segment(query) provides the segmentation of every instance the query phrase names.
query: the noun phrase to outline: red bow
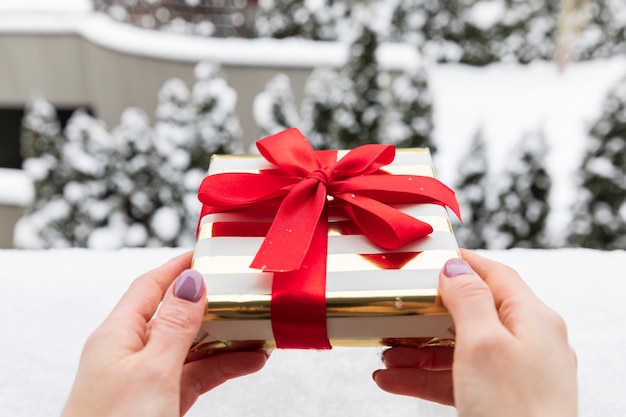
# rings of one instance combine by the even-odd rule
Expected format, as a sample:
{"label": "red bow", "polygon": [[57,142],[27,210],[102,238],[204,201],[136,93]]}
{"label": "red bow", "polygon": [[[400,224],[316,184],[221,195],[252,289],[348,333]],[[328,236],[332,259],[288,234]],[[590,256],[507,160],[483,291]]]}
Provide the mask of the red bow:
{"label": "red bow", "polygon": [[248,208],[273,206],[278,208],[273,222],[250,267],[274,273],[274,282],[272,290],[272,325],[278,347],[330,348],[326,334],[325,301],[325,285],[328,225],[327,214],[327,196],[332,196],[333,202],[373,242],[384,249],[396,249],[433,232],[431,226],[400,211],[387,204],[432,203],[448,206],[460,218],[459,208],[453,191],[434,178],[408,175],[391,175],[379,169],[391,163],[395,156],[395,148],[390,145],[366,145],[353,149],[337,162],[336,152],[314,150],[298,129],[290,129],[256,142],[262,156],[277,168],[263,171],[259,174],[237,173],[225,173],[206,176],[201,185],[198,198],[204,204],[202,215]]}

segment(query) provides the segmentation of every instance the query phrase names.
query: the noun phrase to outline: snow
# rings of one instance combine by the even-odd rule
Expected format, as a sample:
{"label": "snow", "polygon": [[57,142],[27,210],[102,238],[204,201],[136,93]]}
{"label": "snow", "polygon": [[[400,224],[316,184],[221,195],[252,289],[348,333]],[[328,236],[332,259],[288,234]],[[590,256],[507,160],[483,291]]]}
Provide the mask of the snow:
{"label": "snow", "polygon": [[[42,251],[0,250],[1,277],[0,282],[0,332],[3,336],[0,346],[0,400],[2,415],[28,417],[58,415],[73,380],[82,346],[86,338],[105,317],[134,278],[179,253],[182,249],[127,249],[116,251],[103,251],[76,249],[59,249]],[[578,354],[581,417],[621,415],[626,406],[623,388],[626,383],[626,362],[623,358],[626,334],[623,330],[626,308],[622,295],[626,287],[620,273],[626,264],[626,251],[607,252],[578,249],[544,250],[519,250],[483,251],[484,255],[509,264],[518,270],[538,296],[565,318],[568,325],[570,341]],[[229,382],[205,395],[188,413],[189,417],[212,415],[230,417],[254,415],[260,417],[280,416],[327,417],[392,415],[396,417],[431,417],[456,415],[452,409],[407,397],[396,396],[382,392],[372,383],[371,372],[382,367],[379,348],[337,348],[327,352],[299,351],[275,351],[264,369],[257,374]]]}
{"label": "snow", "polygon": [[179,215],[176,210],[167,206],[157,209],[152,220],[151,226],[155,231],[156,235],[163,241],[173,241],[180,232],[180,220]]}
{"label": "snow", "polygon": [[546,62],[535,62],[526,66],[499,64],[481,68],[469,67],[461,65],[438,65],[430,68],[429,77],[434,112],[435,140],[439,150],[435,158],[436,173],[445,183],[453,184],[460,164],[464,163],[463,158],[467,153],[472,136],[481,128],[484,137],[487,151],[490,157],[490,169],[493,174],[502,173],[509,162],[511,151],[526,132],[542,128],[547,137],[548,153],[546,157],[546,165],[553,182],[551,197],[552,213],[548,227],[551,233],[562,233],[570,218],[568,213],[575,195],[575,171],[580,165],[588,130],[595,118],[599,117],[603,101],[612,86],[626,74],[626,59],[619,57],[613,59],[584,62],[571,64],[563,72],[559,72],[555,64]]}
{"label": "snow", "polygon": [[502,20],[506,13],[506,6],[503,1],[493,0],[483,0],[475,3],[468,11],[468,22],[473,24],[480,29],[486,30],[494,26]]}
{"label": "snow", "polygon": [[[264,66],[292,68],[308,68],[319,65],[338,66],[346,61],[348,54],[349,43],[320,42],[297,39],[286,39],[280,40],[265,38],[251,39],[198,37],[166,31],[152,31],[117,22],[102,13],[88,13],[79,9],[68,11],[60,10],[55,13],[34,13],[19,9],[0,14],[0,33],[76,33],[95,44],[111,50],[143,57],[149,57],[186,62],[198,62],[204,60],[215,60],[223,65],[246,66]],[[420,62],[418,54],[413,46],[405,44],[389,44],[381,46],[378,54],[386,69],[400,69],[413,66]],[[0,13],[2,9],[2,0],[0,0]]]}
{"label": "snow", "polygon": [[92,10],[92,1],[88,0],[56,0],[52,1],[48,0],[0,0],[0,12],[4,13],[9,12],[49,13],[51,12],[55,13],[80,12],[88,12]]}
{"label": "snow", "polygon": [[[58,413],[71,384],[84,339],[101,322],[134,277],[179,253],[182,249],[143,249],[105,250],[123,239],[128,245],[141,244],[148,238],[145,227],[137,224],[124,232],[114,223],[90,236],[90,245],[101,250],[61,249],[42,251],[0,250],[0,307],[0,332],[4,337],[0,349],[0,402],[2,414],[29,417]],[[547,166],[553,181],[551,231],[557,234],[565,229],[574,193],[574,174],[580,163],[588,126],[601,111],[601,102],[613,84],[626,74],[626,58],[571,64],[561,73],[553,63],[537,62],[527,66],[496,64],[481,69],[457,65],[427,65],[434,112],[437,174],[445,183],[453,184],[474,135],[481,129],[489,154],[490,170],[497,175],[508,167],[510,152],[526,132],[543,128],[548,142]],[[581,416],[618,415],[626,408],[626,399],[622,392],[626,376],[626,363],[621,355],[626,339],[623,327],[626,311],[621,295],[626,287],[619,273],[626,263],[625,251],[541,250],[484,251],[487,255],[511,264],[521,272],[535,292],[568,321],[570,338],[579,358]],[[264,371],[250,377],[230,382],[203,397],[188,416],[218,415],[223,416],[343,416],[347,415],[454,416],[450,408],[380,392],[371,381],[371,372],[381,366],[378,348],[354,348],[328,352],[276,351]],[[215,39],[149,31],[118,23],[108,17],[92,14],[89,0],[0,0],[0,33],[76,33],[95,44],[124,53],[188,62],[210,58],[224,65],[286,67],[337,66],[346,61],[348,44],[294,40],[254,39]],[[32,200],[32,188],[23,171],[0,168],[0,204],[23,206]],[[413,68],[422,63],[411,46],[385,43],[378,52],[385,69]],[[500,18],[499,2],[482,0],[472,10],[476,25],[487,28]],[[151,225],[164,238],[174,238],[181,227],[175,213],[162,208]],[[53,201],[46,215],[62,219],[69,209],[65,201]],[[66,192],[78,200],[86,190],[68,185]],[[187,156],[161,149],[184,166]],[[18,223],[17,236],[29,240],[28,230],[21,231]],[[230,108],[235,97],[230,95],[222,105]],[[185,178],[187,189],[200,178]],[[190,94],[173,85],[173,94]],[[596,165],[596,170],[606,172],[612,167]],[[45,171],[45,166],[33,166],[33,171]],[[104,209],[94,204],[92,215]],[[166,117],[171,110],[163,107],[161,116]],[[88,161],[81,154],[77,163]]]}
{"label": "snow", "polygon": [[0,204],[16,206],[25,206],[33,199],[33,190],[31,185],[31,181],[24,171],[12,169],[0,168]]}
{"label": "snow", "polygon": [[[439,150],[434,159],[437,175],[446,183],[452,185],[456,181],[459,165],[463,164],[472,138],[478,130],[482,130],[490,160],[490,170],[495,176],[504,171],[509,161],[511,152],[523,135],[539,128],[544,129],[548,143],[547,168],[553,182],[551,197],[552,213],[549,220],[549,233],[561,235],[571,217],[568,213],[575,195],[575,171],[580,165],[588,129],[595,118],[599,116],[603,99],[614,84],[626,74],[626,58],[617,58],[570,64],[563,72],[559,72],[553,63],[537,62],[524,66],[509,64],[496,64],[483,68],[477,68],[453,64],[428,65],[429,85],[433,102],[435,129],[433,138]],[[21,171],[2,169],[0,173],[0,201],[6,204],[25,205],[32,197],[32,191],[27,187],[28,181]],[[184,165],[187,161],[187,155],[179,155],[171,149],[161,149],[164,154]],[[170,94],[189,94],[188,90],[182,91],[174,80],[168,88]],[[174,130],[170,132],[173,138],[185,133]],[[171,109],[162,108],[163,116],[168,116]],[[160,124],[156,128],[164,129],[170,127]],[[92,170],[98,163],[87,167]]]}

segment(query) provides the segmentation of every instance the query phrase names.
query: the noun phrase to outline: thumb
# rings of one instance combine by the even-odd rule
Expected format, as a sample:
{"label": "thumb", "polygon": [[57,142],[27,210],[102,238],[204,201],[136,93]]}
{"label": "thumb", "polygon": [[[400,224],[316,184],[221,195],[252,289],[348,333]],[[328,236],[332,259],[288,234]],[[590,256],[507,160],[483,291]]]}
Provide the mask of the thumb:
{"label": "thumb", "polygon": [[201,273],[192,269],[187,269],[182,272],[168,290],[156,315],[152,322],[150,334],[146,347],[160,361],[166,361],[167,365],[178,366],[182,365],[195,338],[200,328],[206,308],[206,291],[203,277]]}
{"label": "thumb", "polygon": [[492,333],[496,325],[501,327],[493,296],[488,286],[473,270],[467,262],[459,258],[453,258],[446,262],[440,274],[439,279],[440,290],[443,303],[448,310],[455,324],[457,339],[469,336],[481,337],[482,332]]}

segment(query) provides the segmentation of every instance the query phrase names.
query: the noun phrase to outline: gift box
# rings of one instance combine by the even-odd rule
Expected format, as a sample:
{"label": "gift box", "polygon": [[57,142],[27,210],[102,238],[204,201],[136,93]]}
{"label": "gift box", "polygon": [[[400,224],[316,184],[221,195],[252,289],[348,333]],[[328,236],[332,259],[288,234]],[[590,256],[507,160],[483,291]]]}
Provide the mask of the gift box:
{"label": "gift box", "polygon": [[459,215],[454,193],[435,178],[430,154],[427,148],[397,149],[389,145],[366,145],[350,151],[314,151],[301,133],[293,128],[257,142],[261,155],[214,155],[199,192],[202,207],[192,267],[202,273],[206,282],[208,303],[205,319],[191,351],[263,347],[325,349],[335,346],[370,346],[400,344],[449,344],[454,338],[453,322],[438,297],[438,275],[445,261],[460,256],[448,215],[448,208]]}

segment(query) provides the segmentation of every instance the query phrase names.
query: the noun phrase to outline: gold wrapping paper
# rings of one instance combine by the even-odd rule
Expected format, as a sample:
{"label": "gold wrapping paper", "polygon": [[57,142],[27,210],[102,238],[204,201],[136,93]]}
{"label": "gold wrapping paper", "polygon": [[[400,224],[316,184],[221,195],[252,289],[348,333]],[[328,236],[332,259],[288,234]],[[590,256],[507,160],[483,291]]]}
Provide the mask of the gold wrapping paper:
{"label": "gold wrapping paper", "polygon": [[[438,205],[416,204],[396,206],[400,210],[432,225],[434,232],[429,236],[394,251],[384,251],[360,235],[342,235],[338,226],[346,218],[329,218],[329,243],[327,265],[327,287],[326,292],[328,333],[332,346],[369,346],[397,344],[448,344],[454,339],[453,322],[438,298],[438,273],[448,259],[460,256],[446,209]],[[229,213],[217,213],[202,217],[192,267],[203,274],[207,287],[208,301],[205,319],[192,351],[206,351],[275,346],[271,328],[270,307],[272,274],[248,268],[263,238],[259,237],[212,236],[213,224],[217,222],[272,222],[268,219]],[[435,176],[428,148],[398,149],[394,163],[384,168],[389,173]],[[249,156],[217,155],[212,158],[209,175],[221,172],[257,172],[270,166],[261,156]],[[339,158],[347,151],[339,151]]]}

